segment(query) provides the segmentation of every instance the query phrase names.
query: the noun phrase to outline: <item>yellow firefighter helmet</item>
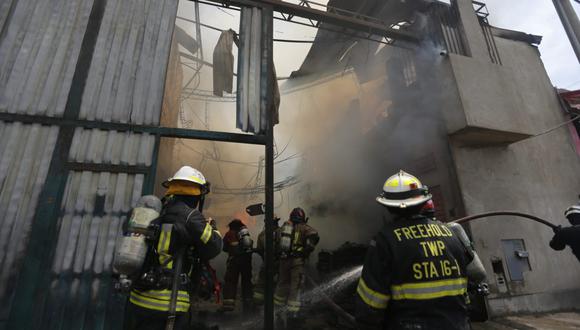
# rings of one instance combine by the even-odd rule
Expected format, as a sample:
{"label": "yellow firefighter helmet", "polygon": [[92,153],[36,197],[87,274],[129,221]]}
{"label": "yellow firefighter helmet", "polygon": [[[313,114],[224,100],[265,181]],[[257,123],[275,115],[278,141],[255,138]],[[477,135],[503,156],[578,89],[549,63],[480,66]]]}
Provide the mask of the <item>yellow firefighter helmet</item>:
{"label": "yellow firefighter helmet", "polygon": [[433,198],[429,192],[427,186],[425,186],[414,176],[401,170],[398,173],[388,178],[383,185],[383,192],[376,199],[377,202],[388,207],[405,208],[419,205]]}

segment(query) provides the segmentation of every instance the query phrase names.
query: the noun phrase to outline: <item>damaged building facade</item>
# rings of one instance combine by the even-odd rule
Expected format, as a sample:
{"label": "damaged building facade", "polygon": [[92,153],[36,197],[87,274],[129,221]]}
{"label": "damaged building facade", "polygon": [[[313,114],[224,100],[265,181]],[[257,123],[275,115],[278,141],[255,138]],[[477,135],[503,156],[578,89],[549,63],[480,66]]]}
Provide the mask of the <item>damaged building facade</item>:
{"label": "damaged building facade", "polygon": [[[313,225],[320,227],[333,223],[327,234],[334,237],[347,230],[351,240],[364,241],[380,228],[380,211],[373,203],[381,182],[390,174],[402,168],[418,176],[431,188],[440,220],[449,221],[467,215],[499,210],[519,210],[548,219],[558,225],[569,225],[562,213],[568,206],[576,202],[580,187],[580,170],[578,137],[566,105],[551,84],[541,60],[538,47],[541,37],[494,27],[488,24],[485,4],[460,0],[447,4],[438,3],[423,7],[395,2],[385,4],[380,11],[369,2],[359,7],[345,1],[330,1],[331,5],[367,14],[381,12],[384,19],[430,36],[417,47],[395,41],[392,47],[345,37],[335,33],[320,30],[315,42],[302,66],[283,87],[282,113],[298,106],[309,110],[326,109],[322,114],[297,120],[302,125],[312,125],[304,131],[314,132],[305,139],[323,141],[307,161],[322,158],[305,166],[306,195],[303,187],[291,187],[297,204],[306,204],[313,212]],[[491,293],[487,298],[487,312],[491,317],[522,312],[529,313],[577,308],[580,291],[580,267],[571,252],[558,253],[547,246],[553,234],[550,228],[516,218],[500,217],[471,222],[467,227],[487,270]],[[338,241],[320,243],[329,243],[334,248]]]}

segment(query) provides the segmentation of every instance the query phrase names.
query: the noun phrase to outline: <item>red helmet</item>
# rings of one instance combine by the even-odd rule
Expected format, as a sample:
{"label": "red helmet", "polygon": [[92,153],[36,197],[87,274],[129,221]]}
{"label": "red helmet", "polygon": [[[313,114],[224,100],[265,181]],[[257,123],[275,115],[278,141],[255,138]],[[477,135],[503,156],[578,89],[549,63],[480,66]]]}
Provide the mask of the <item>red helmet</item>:
{"label": "red helmet", "polygon": [[309,219],[307,218],[306,217],[305,212],[302,208],[298,207],[297,207],[293,209],[290,214],[290,220],[294,222],[305,222]]}
{"label": "red helmet", "polygon": [[433,217],[435,214],[435,206],[433,201],[432,200],[428,200],[423,206],[421,209],[420,214],[424,215],[428,217]]}

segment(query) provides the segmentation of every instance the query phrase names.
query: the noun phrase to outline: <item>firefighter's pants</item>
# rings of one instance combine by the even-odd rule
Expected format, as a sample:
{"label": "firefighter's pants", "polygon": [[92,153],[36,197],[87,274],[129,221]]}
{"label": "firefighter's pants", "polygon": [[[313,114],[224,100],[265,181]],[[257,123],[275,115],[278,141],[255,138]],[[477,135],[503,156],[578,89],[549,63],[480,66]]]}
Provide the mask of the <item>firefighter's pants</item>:
{"label": "firefighter's pants", "polygon": [[301,305],[301,295],[304,284],[304,274],[305,262],[303,258],[297,258],[291,257],[291,258],[280,259],[279,274],[278,281],[274,297],[274,303],[278,306],[286,306],[288,312],[296,312],[300,311]]}
{"label": "firefighter's pants", "polygon": [[[261,305],[264,301],[265,285],[266,279],[266,275],[265,262],[263,262],[261,266],[259,271],[257,280],[254,285],[253,292],[254,303]],[[276,259],[274,259],[274,288],[277,282],[279,266],[279,261]]]}
{"label": "firefighter's pants", "polygon": [[241,276],[242,293],[242,297],[244,304],[251,303],[253,294],[252,293],[252,281],[251,283],[252,273],[251,254],[244,254],[236,256],[230,256],[227,261],[227,266],[224,279],[223,304],[226,305],[235,305],[236,294],[237,292],[238,280]]}

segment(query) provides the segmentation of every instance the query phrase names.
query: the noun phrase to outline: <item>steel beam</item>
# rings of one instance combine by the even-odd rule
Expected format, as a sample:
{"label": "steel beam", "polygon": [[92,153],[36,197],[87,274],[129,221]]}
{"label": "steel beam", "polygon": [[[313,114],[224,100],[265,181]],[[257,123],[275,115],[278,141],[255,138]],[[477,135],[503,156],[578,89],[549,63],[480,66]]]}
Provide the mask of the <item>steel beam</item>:
{"label": "steel beam", "polygon": [[262,7],[261,63],[260,76],[261,85],[260,104],[261,112],[266,112],[266,119],[267,123],[266,132],[265,157],[265,265],[264,315],[264,329],[274,329],[274,231],[273,218],[274,220],[274,134],[273,113],[272,109],[273,103],[273,88],[270,80],[273,68],[273,9],[270,7]]}
{"label": "steel beam", "polygon": [[363,32],[403,41],[415,42],[419,42],[419,37],[413,33],[392,29],[390,26],[353,17],[347,16],[336,12],[327,12],[309,7],[302,6],[284,1],[274,0],[205,0],[220,4],[237,6],[258,7],[271,6],[273,10],[285,14],[295,16],[335,25],[339,27],[347,28]]}
{"label": "steel beam", "polygon": [[20,122],[28,124],[34,124],[49,125],[65,127],[81,127],[91,129],[98,129],[110,131],[114,131],[155,134],[161,137],[174,138],[179,138],[203,140],[249,144],[265,145],[266,138],[262,135],[256,135],[211,131],[199,130],[180,128],[163,127],[148,125],[140,125],[124,123],[102,122],[90,120],[72,119],[66,119],[55,117],[32,115],[17,114],[0,112],[0,121],[11,122]]}
{"label": "steel beam", "polygon": [[69,162],[65,164],[65,169],[72,171],[79,171],[102,172],[118,173],[139,174],[147,174],[150,170],[150,166],[135,165],[113,164],[92,163],[74,162]]}

